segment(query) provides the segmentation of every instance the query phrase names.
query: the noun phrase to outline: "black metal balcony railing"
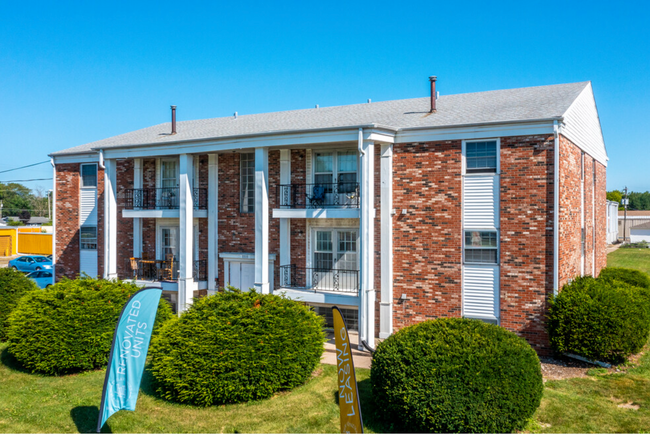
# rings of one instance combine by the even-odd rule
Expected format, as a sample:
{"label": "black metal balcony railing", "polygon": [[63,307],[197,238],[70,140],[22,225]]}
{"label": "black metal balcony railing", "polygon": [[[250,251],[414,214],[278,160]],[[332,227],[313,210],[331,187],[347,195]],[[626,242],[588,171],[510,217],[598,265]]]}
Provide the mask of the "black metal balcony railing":
{"label": "black metal balcony railing", "polygon": [[207,260],[198,260],[193,262],[193,278],[198,281],[207,281]]}
{"label": "black metal balcony railing", "polygon": [[294,264],[288,265],[280,266],[280,285],[285,288],[348,292],[358,292],[359,288],[359,270],[347,270],[316,268],[299,268]]}
{"label": "black metal balcony railing", "polygon": [[[153,188],[125,189],[125,208],[133,210],[155,210],[180,209],[180,187],[170,187],[168,188]],[[194,209],[207,209],[207,204],[208,196],[206,188],[194,188],[192,193]]]}
{"label": "black metal balcony railing", "polygon": [[[125,274],[120,278],[127,279],[132,279],[153,281],[172,280],[177,280],[179,276],[179,261],[149,260],[125,258]],[[199,260],[193,262],[193,271],[192,269],[193,278],[198,281],[207,281],[207,260]]]}
{"label": "black metal balcony railing", "polygon": [[283,184],[278,186],[278,202],[280,208],[306,209],[321,208],[359,208],[360,204],[359,193],[359,182],[340,182],[338,183],[294,184]]}

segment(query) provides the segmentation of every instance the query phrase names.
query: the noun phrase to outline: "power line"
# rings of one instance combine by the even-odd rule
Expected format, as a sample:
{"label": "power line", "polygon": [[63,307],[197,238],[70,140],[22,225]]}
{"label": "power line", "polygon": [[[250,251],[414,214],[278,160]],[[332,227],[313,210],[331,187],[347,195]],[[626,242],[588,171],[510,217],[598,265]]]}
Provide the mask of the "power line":
{"label": "power line", "polygon": [[14,180],[0,181],[0,183],[14,183],[23,182],[38,181],[51,180],[54,178],[39,178],[37,179],[32,179],[18,180]]}
{"label": "power line", "polygon": [[19,167],[17,168],[9,169],[1,171],[0,172],[0,173],[4,173],[8,172],[22,169],[35,166],[38,165],[48,163],[50,162],[50,160],[46,160],[41,162],[28,165]]}

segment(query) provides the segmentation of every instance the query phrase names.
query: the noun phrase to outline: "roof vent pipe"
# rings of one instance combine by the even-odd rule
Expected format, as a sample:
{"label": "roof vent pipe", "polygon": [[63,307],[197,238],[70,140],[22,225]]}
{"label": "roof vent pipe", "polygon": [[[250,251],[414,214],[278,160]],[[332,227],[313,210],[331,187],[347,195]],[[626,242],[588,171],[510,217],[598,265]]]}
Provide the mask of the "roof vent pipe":
{"label": "roof vent pipe", "polygon": [[172,135],[176,134],[176,106],[172,104],[171,109],[172,118],[171,121],[171,133]]}
{"label": "roof vent pipe", "polygon": [[431,106],[430,113],[435,113],[436,111],[436,95],[437,97],[436,90],[436,83],[437,77],[435,76],[431,76],[429,77],[431,88],[431,96],[430,94]]}

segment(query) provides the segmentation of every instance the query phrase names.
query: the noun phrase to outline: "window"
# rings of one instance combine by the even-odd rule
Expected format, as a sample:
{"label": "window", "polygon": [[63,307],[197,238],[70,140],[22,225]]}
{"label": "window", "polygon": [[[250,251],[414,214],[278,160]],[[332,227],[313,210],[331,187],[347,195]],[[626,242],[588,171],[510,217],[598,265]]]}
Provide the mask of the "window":
{"label": "window", "polygon": [[240,209],[241,213],[254,213],[255,195],[255,158],[254,153],[246,153],[240,155]]}
{"label": "window", "polygon": [[170,255],[176,260],[178,260],[179,246],[179,232],[177,227],[164,227],[161,231],[161,247],[162,259],[164,260]]}
{"label": "window", "polygon": [[356,230],[317,230],[315,233],[314,264],[314,268],[318,269],[329,270],[335,269],[340,270],[358,270],[357,245],[358,234]]}
{"label": "window", "polygon": [[91,226],[82,226],[80,229],[80,248],[83,250],[97,250],[97,227]]}
{"label": "window", "polygon": [[80,168],[81,170],[81,188],[97,188],[97,168],[96,164],[82,164]]}
{"label": "window", "polygon": [[498,263],[498,241],[497,232],[493,231],[465,231],[465,263],[477,263],[494,264]]}
{"label": "window", "polygon": [[333,193],[332,183],[338,183],[338,193],[347,193],[354,192],[357,187],[357,154],[356,150],[350,150],[346,151],[322,152],[315,152],[314,171],[314,184],[325,184],[325,193]]}
{"label": "window", "polygon": [[176,160],[161,160],[161,187],[166,189],[178,187],[179,184],[178,179],[178,165]]}
{"label": "window", "polygon": [[465,151],[466,167],[466,173],[496,173],[497,169],[497,141],[482,141],[480,142],[467,142]]}

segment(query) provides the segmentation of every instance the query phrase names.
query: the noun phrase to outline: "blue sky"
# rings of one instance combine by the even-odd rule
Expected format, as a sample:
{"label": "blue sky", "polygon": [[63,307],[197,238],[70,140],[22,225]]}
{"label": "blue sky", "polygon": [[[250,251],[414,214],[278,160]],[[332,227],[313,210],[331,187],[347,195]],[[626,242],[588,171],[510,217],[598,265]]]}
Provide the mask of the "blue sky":
{"label": "blue sky", "polygon": [[[0,22],[0,171],[48,159],[47,153],[168,121],[170,103],[178,106],[178,120],[184,120],[253,113],[346,104],[427,96],[429,75],[437,75],[440,94],[449,94],[592,80],[609,158],[608,189],[628,187],[636,192],[650,189],[650,2],[488,2],[334,2],[90,2],[8,2],[2,2]],[[52,177],[50,164],[0,175],[0,181]],[[51,188],[51,180],[26,183],[29,187]]]}

